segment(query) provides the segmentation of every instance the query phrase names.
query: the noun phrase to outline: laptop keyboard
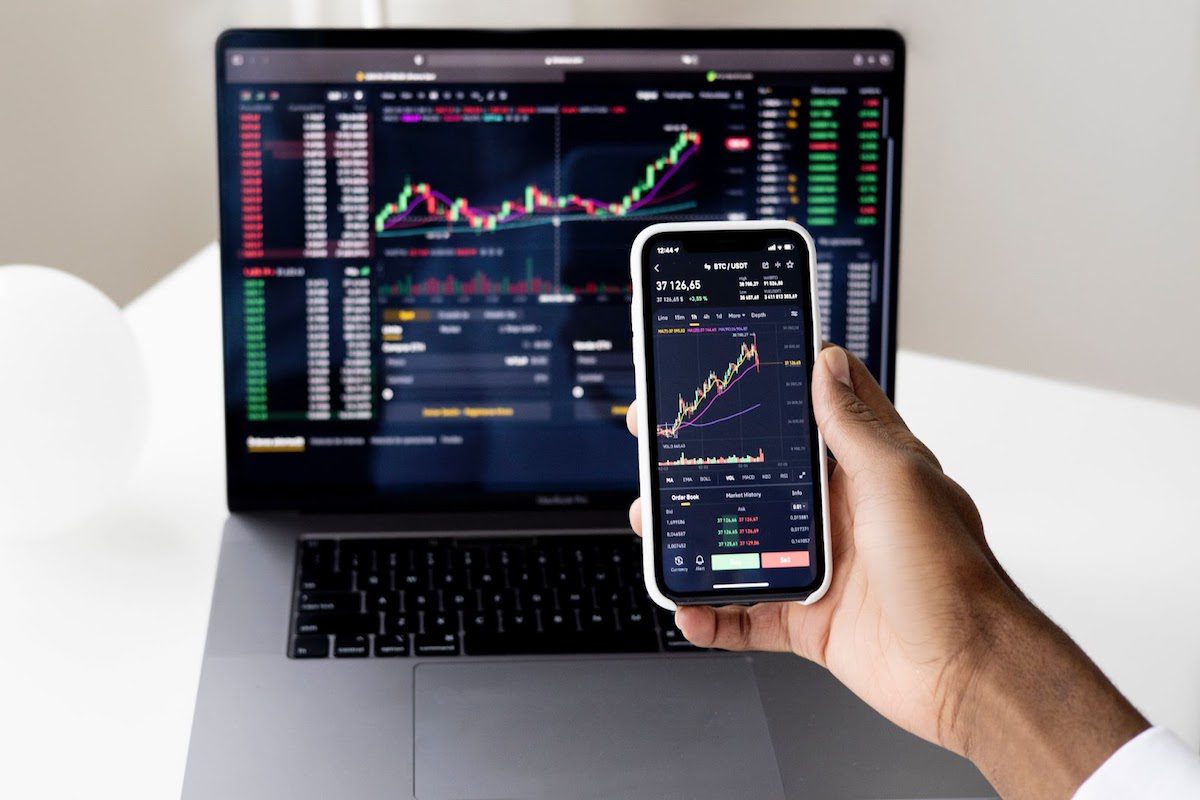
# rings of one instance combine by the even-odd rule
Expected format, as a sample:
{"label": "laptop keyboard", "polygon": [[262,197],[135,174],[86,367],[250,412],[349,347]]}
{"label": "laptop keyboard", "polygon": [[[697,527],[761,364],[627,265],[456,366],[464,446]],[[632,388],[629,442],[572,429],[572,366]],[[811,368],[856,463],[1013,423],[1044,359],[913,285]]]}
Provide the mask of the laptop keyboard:
{"label": "laptop keyboard", "polygon": [[549,535],[516,539],[470,538],[405,539],[401,538],[306,538],[299,543],[289,654],[295,658],[323,658],[656,652],[694,650],[674,625],[673,614],[654,606],[643,585],[640,541],[632,535]]}

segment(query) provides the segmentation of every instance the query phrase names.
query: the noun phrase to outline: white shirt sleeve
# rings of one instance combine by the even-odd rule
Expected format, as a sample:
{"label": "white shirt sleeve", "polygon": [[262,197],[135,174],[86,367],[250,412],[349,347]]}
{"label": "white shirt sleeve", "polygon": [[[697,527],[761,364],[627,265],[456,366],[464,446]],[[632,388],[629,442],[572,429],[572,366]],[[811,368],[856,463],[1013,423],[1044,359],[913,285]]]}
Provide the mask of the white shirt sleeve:
{"label": "white shirt sleeve", "polygon": [[1082,784],[1074,795],[1074,800],[1125,800],[1129,798],[1152,798],[1156,800],[1195,799],[1200,797],[1200,756],[1166,728],[1153,727],[1133,738],[1114,753]]}

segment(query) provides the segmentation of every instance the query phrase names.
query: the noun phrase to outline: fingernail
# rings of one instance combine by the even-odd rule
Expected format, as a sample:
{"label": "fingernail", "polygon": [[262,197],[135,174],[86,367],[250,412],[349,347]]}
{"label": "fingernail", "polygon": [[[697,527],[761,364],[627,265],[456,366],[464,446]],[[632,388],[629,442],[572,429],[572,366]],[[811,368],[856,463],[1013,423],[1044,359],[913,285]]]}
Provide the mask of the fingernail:
{"label": "fingernail", "polygon": [[845,350],[836,346],[832,346],[826,349],[826,363],[833,376],[841,383],[849,388],[853,389],[848,358]]}

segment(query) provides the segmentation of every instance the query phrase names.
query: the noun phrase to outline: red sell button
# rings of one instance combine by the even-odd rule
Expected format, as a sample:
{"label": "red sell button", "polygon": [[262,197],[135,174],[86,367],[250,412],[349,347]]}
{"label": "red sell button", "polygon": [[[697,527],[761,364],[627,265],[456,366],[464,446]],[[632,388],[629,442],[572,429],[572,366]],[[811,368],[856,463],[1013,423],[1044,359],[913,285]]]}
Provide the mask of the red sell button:
{"label": "red sell button", "polygon": [[793,551],[787,552],[761,553],[761,568],[765,569],[774,568],[791,568],[808,567],[810,562],[810,555],[808,551]]}
{"label": "red sell button", "polygon": [[728,151],[735,152],[750,150],[751,142],[749,137],[740,137],[727,137],[725,140],[725,145]]}

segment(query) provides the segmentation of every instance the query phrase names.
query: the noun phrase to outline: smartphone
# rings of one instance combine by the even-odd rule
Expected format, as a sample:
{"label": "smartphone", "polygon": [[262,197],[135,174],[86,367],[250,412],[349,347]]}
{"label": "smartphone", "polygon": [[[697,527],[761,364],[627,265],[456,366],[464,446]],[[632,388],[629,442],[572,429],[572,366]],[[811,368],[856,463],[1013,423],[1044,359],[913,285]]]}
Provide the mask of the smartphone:
{"label": "smartphone", "polygon": [[827,590],[832,575],[825,447],[811,408],[811,377],[821,341],[813,239],[801,226],[787,222],[742,221],[656,224],[639,233],[631,251],[633,344],[636,379],[645,584],[652,599],[667,610],[682,604],[740,604],[768,601],[816,602]]}

